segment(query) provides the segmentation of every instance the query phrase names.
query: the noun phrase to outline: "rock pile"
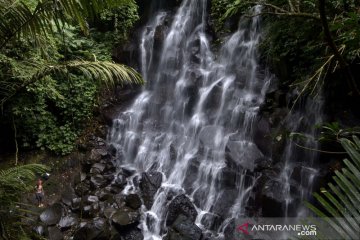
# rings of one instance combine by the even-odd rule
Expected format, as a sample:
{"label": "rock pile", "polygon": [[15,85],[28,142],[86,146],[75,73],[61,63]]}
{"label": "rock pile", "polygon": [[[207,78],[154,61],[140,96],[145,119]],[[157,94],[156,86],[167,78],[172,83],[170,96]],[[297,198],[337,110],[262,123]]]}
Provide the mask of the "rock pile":
{"label": "rock pile", "polygon": [[[81,165],[81,171],[76,174],[62,193],[59,201],[43,210],[32,229],[38,234],[52,240],[72,239],[77,240],[97,240],[101,239],[122,240],[139,240],[144,239],[140,226],[142,210],[151,209],[155,195],[160,188],[163,180],[163,173],[153,171],[138,173],[133,169],[118,166],[116,159],[104,145],[99,145],[92,149]],[[185,194],[169,196],[169,201],[166,218],[164,225],[167,229],[164,233],[164,239],[171,240],[181,240],[185,239],[200,240],[203,232],[195,223],[197,212],[193,204]]]}

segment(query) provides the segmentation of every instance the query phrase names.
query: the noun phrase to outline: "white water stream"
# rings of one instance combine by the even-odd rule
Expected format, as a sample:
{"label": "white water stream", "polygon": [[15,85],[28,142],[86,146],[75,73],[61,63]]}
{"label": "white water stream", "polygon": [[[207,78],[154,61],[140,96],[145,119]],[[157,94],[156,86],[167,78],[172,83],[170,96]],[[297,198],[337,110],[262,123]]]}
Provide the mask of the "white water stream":
{"label": "white water stream", "polygon": [[[140,172],[149,170],[162,172],[164,176],[162,186],[155,196],[154,203],[150,209],[144,209],[145,220],[147,215],[154,220],[150,223],[143,222],[143,232],[146,239],[162,239],[163,220],[166,216],[166,200],[168,195],[186,193],[194,202],[198,210],[197,225],[206,230],[202,220],[210,213],[219,216],[224,223],[227,219],[244,216],[247,201],[258,176],[252,173],[258,162],[265,158],[254,142],[254,123],[270,83],[272,76],[258,64],[257,46],[261,36],[259,29],[260,17],[244,20],[238,30],[223,43],[217,56],[212,52],[206,31],[207,7],[207,0],[183,0],[168,29],[162,27],[169,16],[167,12],[158,12],[144,28],[139,46],[141,54],[141,70],[147,84],[131,106],[116,119],[109,134],[109,143],[115,146],[122,157],[120,164],[134,167]],[[290,200],[290,195],[286,186],[289,174],[285,167],[281,177],[285,182],[284,193]],[[161,47],[155,44],[160,33],[165,36]],[[258,13],[261,9],[256,6],[253,13]],[[130,183],[126,190],[130,192],[133,187]],[[214,230],[221,232],[221,226]]]}

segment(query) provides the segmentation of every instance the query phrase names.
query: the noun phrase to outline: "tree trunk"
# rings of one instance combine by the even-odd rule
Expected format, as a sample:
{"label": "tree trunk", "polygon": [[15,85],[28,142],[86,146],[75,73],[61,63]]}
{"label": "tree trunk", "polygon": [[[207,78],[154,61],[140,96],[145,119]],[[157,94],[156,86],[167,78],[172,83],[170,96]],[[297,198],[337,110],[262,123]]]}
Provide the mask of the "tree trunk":
{"label": "tree trunk", "polygon": [[325,4],[325,0],[318,0],[318,7],[321,21],[324,33],[326,43],[332,51],[341,68],[343,69],[347,79],[349,81],[349,85],[350,89],[354,88],[353,89],[357,95],[360,95],[360,92],[358,88],[354,77],[352,73],[348,64],[339,51],[331,35],[326,15]]}

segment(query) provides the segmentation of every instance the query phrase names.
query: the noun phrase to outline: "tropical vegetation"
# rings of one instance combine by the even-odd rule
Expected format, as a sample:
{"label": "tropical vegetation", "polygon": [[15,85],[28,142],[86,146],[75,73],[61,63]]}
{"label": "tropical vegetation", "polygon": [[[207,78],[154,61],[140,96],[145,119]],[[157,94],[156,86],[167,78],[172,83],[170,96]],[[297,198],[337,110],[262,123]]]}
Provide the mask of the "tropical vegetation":
{"label": "tropical vegetation", "polygon": [[[130,84],[140,84],[144,81],[133,68],[113,62],[111,56],[111,48],[126,41],[131,28],[138,19],[136,3],[132,0],[56,0],[0,0],[0,124],[2,151],[15,153],[15,166],[0,171],[0,239],[29,239],[22,226],[21,219],[24,215],[20,201],[26,192],[33,189],[35,179],[49,169],[42,164],[22,164],[18,158],[18,151],[37,148],[49,150],[56,154],[69,154],[74,148],[76,140],[86,126],[86,122],[92,117],[94,107],[98,106],[100,93],[117,85]],[[4,149],[5,146],[14,146],[14,149]],[[9,141],[9,137],[14,144],[3,144]]]}
{"label": "tropical vegetation", "polygon": [[36,186],[33,185],[35,177],[39,177],[49,169],[43,165],[37,164],[28,164],[9,168],[5,170],[0,170],[0,216],[1,214],[0,223],[0,239],[19,239],[21,235],[26,235],[23,230],[19,220],[22,216],[20,200],[24,193],[31,190]]}
{"label": "tropical vegetation", "polygon": [[[344,167],[340,171],[336,170],[333,178],[333,182],[328,183],[328,188],[322,188],[320,193],[314,193],[314,196],[318,202],[319,207],[306,201],[306,204],[313,212],[324,220],[338,235],[345,239],[357,239],[360,228],[360,149],[360,141],[358,137],[354,136],[352,142],[348,139],[339,139],[342,145],[350,157],[350,159],[344,159],[343,163]],[[323,229],[321,235],[327,237],[328,232]]]}
{"label": "tropical vegetation", "polygon": [[320,0],[301,1],[295,0],[284,1],[280,0],[265,0],[261,1],[247,0],[217,0],[218,6],[214,3],[213,12],[215,16],[223,15],[217,20],[217,26],[226,26],[226,22],[234,16],[242,15],[248,17],[254,17],[248,13],[250,8],[259,5],[263,8],[262,13],[265,26],[263,41],[261,47],[264,56],[270,63],[274,72],[283,80],[282,84],[297,89],[299,96],[306,94],[318,95],[324,87],[334,96],[359,96],[359,90],[356,67],[360,61],[360,42],[359,14],[360,6],[357,1],[349,0],[342,1],[338,0],[332,0],[328,1]]}
{"label": "tropical vegetation", "polygon": [[[114,63],[111,59],[111,50],[113,46],[126,40],[129,30],[137,20],[137,6],[133,0],[82,1],[64,0],[57,1],[47,0],[42,1],[30,0],[17,1],[13,0],[0,1],[0,99],[1,113],[0,122],[6,135],[13,135],[16,146],[25,149],[35,145],[42,149],[48,149],[59,154],[66,154],[72,151],[76,139],[81,132],[81,128],[86,120],[90,117],[100,91],[115,84],[141,84],[142,80],[139,74],[133,69],[124,65]],[[96,29],[109,29],[103,33]]]}
{"label": "tropical vegetation", "polygon": [[[125,44],[131,36],[131,31],[140,18],[136,0],[0,0],[0,147],[0,153],[7,152],[15,153],[14,166],[0,171],[0,239],[14,239],[27,238],[26,229],[21,228],[22,208],[20,202],[23,195],[33,188],[34,179],[50,169],[40,164],[23,164],[18,158],[18,152],[37,149],[45,150],[57,155],[66,155],[76,150],[76,142],[93,118],[95,109],[102,104],[103,93],[115,87],[143,83],[141,76],[133,68],[113,61],[112,50]],[[297,146],[310,151],[317,151],[323,154],[348,154],[350,158],[338,163],[341,169],[335,170],[333,180],[318,193],[314,193],[315,202],[304,203],[315,214],[325,219],[337,233],[348,238],[357,238],[360,222],[360,130],[357,122],[345,122],[333,113],[346,115],[358,108],[360,93],[360,5],[358,0],[211,0],[210,24],[218,40],[238,27],[238,19],[262,15],[263,31],[260,49],[262,59],[278,77],[278,89],[290,95],[279,108],[297,109],[305,97],[316,98],[326,96],[325,110],[330,118],[317,127],[319,134],[314,138],[322,144],[323,149],[306,148],[295,141]],[[251,10],[255,6],[261,6],[263,12],[254,14]],[[291,137],[309,137],[301,133],[290,133]]]}

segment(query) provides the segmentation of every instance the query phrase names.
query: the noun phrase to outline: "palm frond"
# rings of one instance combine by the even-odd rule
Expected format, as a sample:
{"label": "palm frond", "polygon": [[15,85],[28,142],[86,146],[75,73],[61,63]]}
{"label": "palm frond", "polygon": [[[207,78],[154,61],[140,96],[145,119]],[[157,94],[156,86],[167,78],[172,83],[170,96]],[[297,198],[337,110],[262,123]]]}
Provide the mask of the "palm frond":
{"label": "palm frond", "polygon": [[360,143],[358,137],[354,136],[353,138],[354,142],[352,142],[346,139],[341,139],[340,141],[342,145],[347,152],[351,158],[353,162],[354,162],[358,169],[360,169],[360,151],[359,153],[360,147]]}
{"label": "palm frond", "polygon": [[39,46],[43,40],[48,34],[52,29],[52,20],[55,19],[56,11],[53,11],[53,6],[52,1],[39,2],[35,9],[31,9],[28,5],[20,1],[8,0],[4,0],[0,2],[0,48],[4,47],[8,43],[15,38],[27,37],[32,39]]}
{"label": "palm frond", "polygon": [[357,239],[360,228],[360,140],[355,136],[353,136],[353,141],[346,139],[339,139],[342,145],[352,160],[344,159],[344,163],[345,167],[341,171],[335,171],[335,176],[333,177],[335,184],[331,183],[327,184],[331,190],[321,189],[322,195],[314,192],[314,196],[323,208],[323,210],[321,210],[310,203],[306,202],[306,206],[310,209],[317,215],[322,218],[341,236],[347,239]]}
{"label": "palm frond", "polygon": [[44,39],[48,34],[53,32],[54,24],[59,30],[64,23],[76,21],[84,32],[88,34],[88,27],[86,19],[94,17],[105,9],[116,5],[117,4],[123,4],[128,1],[133,1],[131,0],[56,0],[58,1],[48,0],[38,1],[37,5],[33,8],[29,6],[28,2],[24,1],[10,0],[0,0],[0,49],[3,47],[15,38],[25,37],[32,40],[39,46],[43,46]]}
{"label": "palm frond", "polygon": [[35,79],[39,79],[46,75],[53,74],[53,73],[60,74],[66,74],[69,72],[78,72],[87,78],[97,81],[101,84],[112,85],[119,84],[121,85],[126,83],[129,84],[142,84],[143,82],[141,75],[132,68],[125,65],[115,63],[106,61],[98,61],[94,62],[88,61],[72,61],[64,64],[47,66],[36,73],[34,76]]}
{"label": "palm frond", "polygon": [[[53,64],[45,64],[28,63],[38,70],[22,82],[10,82],[0,81],[0,89],[6,89],[1,93],[0,104],[1,106],[9,99],[28,86],[45,77],[51,75],[62,76],[60,75],[66,76],[70,73],[80,74],[90,80],[97,81],[99,85],[104,85],[113,86],[117,84],[123,85],[124,84],[143,84],[144,81],[139,73],[132,68],[125,65],[115,63],[106,61],[83,61],[79,60],[77,61],[72,61],[60,64],[55,63]],[[3,83],[7,86],[2,87]]]}

